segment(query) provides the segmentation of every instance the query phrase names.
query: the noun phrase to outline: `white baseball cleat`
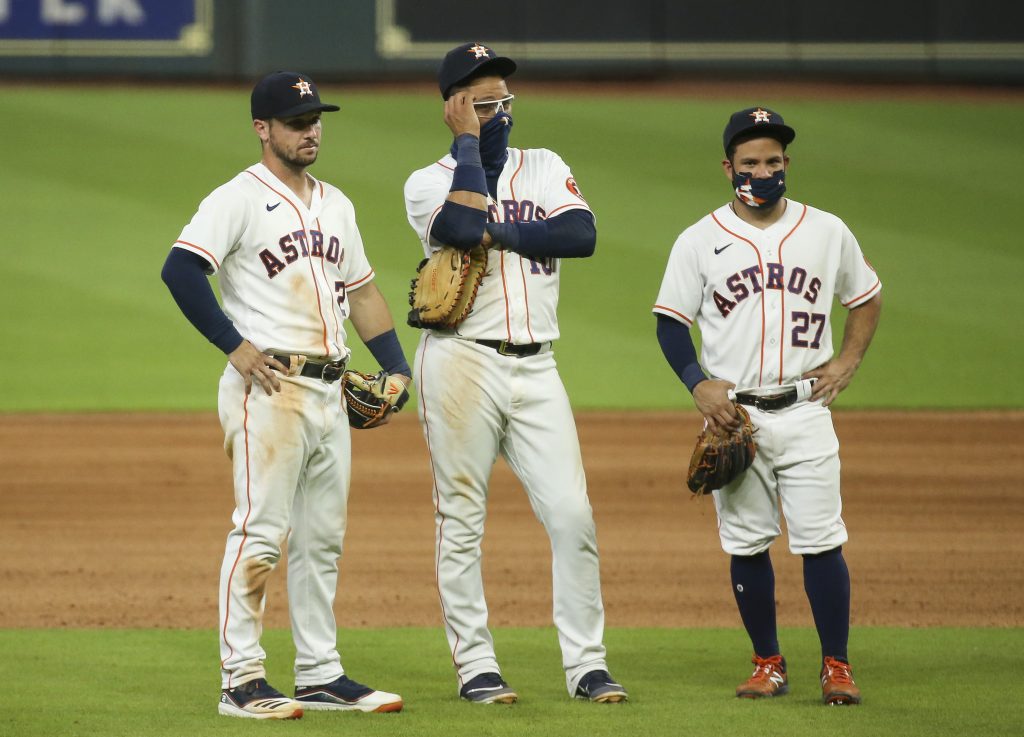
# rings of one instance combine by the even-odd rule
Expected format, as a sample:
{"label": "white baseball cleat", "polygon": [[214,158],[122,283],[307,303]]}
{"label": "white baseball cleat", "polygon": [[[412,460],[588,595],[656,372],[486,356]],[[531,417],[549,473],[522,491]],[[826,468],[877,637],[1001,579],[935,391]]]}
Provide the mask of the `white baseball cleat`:
{"label": "white baseball cleat", "polygon": [[265,679],[255,679],[234,688],[222,690],[218,711],[222,715],[245,718],[264,719],[297,719],[303,717],[303,709],[298,702],[285,696],[267,683]]}
{"label": "white baseball cleat", "polygon": [[296,686],[295,699],[305,709],[313,711],[339,710],[384,713],[401,711],[404,705],[401,695],[375,690],[352,680],[343,674],[334,681],[324,685]]}

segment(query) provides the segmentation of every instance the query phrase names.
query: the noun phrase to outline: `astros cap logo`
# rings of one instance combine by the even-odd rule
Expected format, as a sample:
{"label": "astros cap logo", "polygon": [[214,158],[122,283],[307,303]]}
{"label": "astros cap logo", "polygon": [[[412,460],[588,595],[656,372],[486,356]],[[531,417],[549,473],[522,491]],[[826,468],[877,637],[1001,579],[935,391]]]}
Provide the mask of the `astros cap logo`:
{"label": "astros cap logo", "polygon": [[304,80],[299,79],[295,85],[292,85],[292,88],[297,89],[300,93],[300,98],[306,95],[313,95],[310,83]]}
{"label": "astros cap logo", "polygon": [[754,123],[770,123],[770,113],[758,107],[754,112],[750,113],[750,116],[754,119]]}
{"label": "astros cap logo", "polygon": [[477,59],[482,58],[486,58],[490,55],[490,50],[482,45],[476,44],[467,50],[467,53],[473,53]]}

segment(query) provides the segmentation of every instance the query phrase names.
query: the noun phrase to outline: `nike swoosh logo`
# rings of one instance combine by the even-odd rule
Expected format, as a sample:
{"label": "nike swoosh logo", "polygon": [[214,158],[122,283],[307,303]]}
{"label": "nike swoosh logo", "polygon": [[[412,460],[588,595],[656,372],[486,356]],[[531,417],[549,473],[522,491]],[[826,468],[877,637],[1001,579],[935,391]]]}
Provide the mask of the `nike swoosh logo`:
{"label": "nike swoosh logo", "polygon": [[494,691],[503,689],[505,687],[499,686],[493,687],[482,687],[471,689],[466,692],[467,694],[482,691]]}
{"label": "nike swoosh logo", "polygon": [[273,205],[268,204],[266,205],[266,209],[269,213],[270,212],[277,208],[280,204],[280,202],[277,203]]}
{"label": "nike swoosh logo", "polygon": [[732,245],[732,242],[729,243],[719,248],[715,248],[714,251],[715,255],[718,255],[730,246]]}

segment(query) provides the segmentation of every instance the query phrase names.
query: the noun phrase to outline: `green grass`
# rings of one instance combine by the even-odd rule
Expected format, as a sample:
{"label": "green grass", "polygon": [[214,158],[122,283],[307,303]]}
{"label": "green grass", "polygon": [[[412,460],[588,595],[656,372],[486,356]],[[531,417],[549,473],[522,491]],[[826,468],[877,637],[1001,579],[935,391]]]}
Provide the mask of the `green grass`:
{"label": "green grass", "polygon": [[[224,359],[181,316],[158,276],[169,247],[204,195],[258,158],[258,146],[247,119],[248,89],[38,86],[0,89],[0,110],[17,103],[18,123],[7,128],[0,211],[7,229],[0,271],[3,343],[9,356],[0,410],[211,409]],[[836,213],[850,225],[883,280],[885,305],[880,330],[859,374],[840,402],[851,407],[1023,407],[1024,385],[1015,378],[1024,359],[1024,341],[1017,339],[1024,298],[1014,276],[1024,270],[1024,254],[1011,213],[1017,210],[1012,176],[1024,163],[1024,149],[1014,145],[1024,102],[847,100],[767,99],[798,129],[788,181],[792,197]],[[556,149],[570,165],[598,217],[599,241],[595,258],[563,265],[559,366],[577,408],[639,407],[691,407],[690,398],[660,356],[651,311],[670,247],[681,230],[730,197],[729,186],[720,169],[720,132],[727,115],[752,101],[579,94],[546,91],[519,95],[513,145]],[[402,186],[409,173],[444,153],[448,139],[436,95],[332,89],[323,96],[341,101],[343,112],[326,118],[324,149],[313,174],[338,185],[353,199],[370,258],[398,323],[403,323],[408,282],[421,253],[403,212]],[[402,325],[398,332],[410,357],[418,335]],[[635,377],[627,391],[609,392],[625,372]],[[369,355],[358,345],[357,364],[371,368]]]}
{"label": "green grass", "polygon": [[[1006,683],[1024,646],[1023,629],[854,629],[851,645],[856,676],[866,698],[860,707],[830,708],[820,704],[817,642],[812,629],[788,629],[781,632],[790,672],[791,694],[769,702],[740,701],[731,696],[735,685],[748,675],[748,642],[741,630],[612,629],[606,634],[613,674],[630,688],[631,702],[618,707],[570,701],[565,693],[555,632],[550,629],[501,629],[495,635],[506,678],[518,689],[522,701],[513,707],[471,705],[458,701],[449,657],[441,630],[422,628],[342,632],[340,647],[350,674],[402,694],[407,704],[403,713],[381,715],[310,713],[299,722],[263,723],[219,717],[215,711],[219,684],[214,631],[104,630],[0,630],[0,676],[7,706],[0,733],[19,737],[91,735],[119,736],[288,734],[446,737],[477,735],[525,737],[559,735],[707,735],[866,736],[1016,735],[1021,732]],[[286,692],[291,688],[291,641],[288,632],[276,630],[265,633],[270,681]]]}

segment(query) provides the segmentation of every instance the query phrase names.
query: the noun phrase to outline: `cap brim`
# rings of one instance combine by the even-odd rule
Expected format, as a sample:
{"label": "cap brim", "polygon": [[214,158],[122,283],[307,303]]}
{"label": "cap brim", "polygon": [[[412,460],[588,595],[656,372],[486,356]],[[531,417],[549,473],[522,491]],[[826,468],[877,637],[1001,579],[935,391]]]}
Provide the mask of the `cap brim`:
{"label": "cap brim", "polygon": [[477,76],[484,72],[493,72],[503,77],[507,77],[511,75],[516,71],[517,67],[516,63],[511,59],[507,57],[495,57],[482,64],[474,70],[473,75]]}
{"label": "cap brim", "polygon": [[307,102],[276,113],[272,116],[281,119],[299,116],[311,112],[332,112],[339,111],[340,107],[336,105],[321,103]]}

